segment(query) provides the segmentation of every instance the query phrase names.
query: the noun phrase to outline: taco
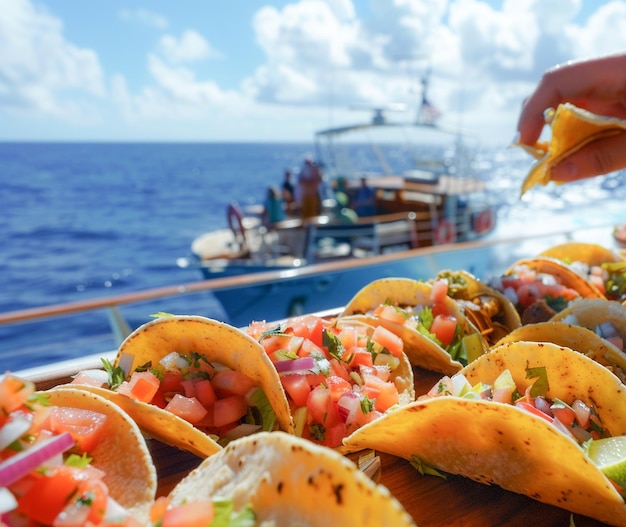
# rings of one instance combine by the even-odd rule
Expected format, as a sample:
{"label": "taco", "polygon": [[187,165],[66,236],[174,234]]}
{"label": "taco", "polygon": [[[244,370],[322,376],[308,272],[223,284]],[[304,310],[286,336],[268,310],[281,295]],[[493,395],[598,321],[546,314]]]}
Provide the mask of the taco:
{"label": "taco", "polygon": [[577,242],[570,242],[551,247],[539,255],[561,260],[596,287],[600,293],[608,299],[623,302],[626,298],[626,261],[620,253],[597,244]]}
{"label": "taco", "polygon": [[[3,506],[12,501],[12,507],[2,509],[4,521],[9,525],[99,525],[115,521],[122,525],[132,526],[145,524],[156,493],[157,483],[156,471],[145,441],[136,424],[115,405],[100,396],[77,389],[58,389],[36,393],[34,384],[7,373],[0,381],[0,448],[0,490]],[[64,523],[57,523],[62,514]]]}
{"label": "taco", "polygon": [[554,316],[552,320],[580,326],[584,327],[594,332],[604,339],[610,341],[623,355],[626,339],[626,306],[616,302],[599,299],[580,299],[572,303],[567,308]]}
{"label": "taco", "polygon": [[162,514],[184,514],[186,508],[192,508],[200,502],[205,510],[213,511],[215,515],[226,510],[228,515],[249,520],[245,525],[289,525],[326,527],[330,525],[389,526],[415,526],[413,520],[387,488],[372,481],[351,461],[337,452],[283,432],[261,433],[232,442],[222,451],[206,459],[177,485],[162,503]]}
{"label": "taco", "polygon": [[199,316],[166,316],[144,324],[127,337],[120,347],[113,365],[105,365],[109,373],[109,382],[105,387],[93,386],[89,378],[81,374],[72,382],[106,397],[126,411],[146,434],[163,442],[205,457],[218,451],[230,440],[256,431],[280,429],[292,433],[294,429],[287,399],[276,370],[260,345],[242,331],[227,324]]}
{"label": "taco", "polygon": [[[584,354],[613,372],[622,382],[626,382],[626,355],[623,349],[623,341],[604,337],[590,328],[584,327],[574,318],[565,316],[560,318],[569,308],[555,316],[554,320],[521,326],[499,340],[496,346],[510,342],[522,341],[551,342],[560,346],[567,347]],[[598,300],[589,300],[589,302],[606,304],[606,301]],[[615,331],[611,329],[610,333],[614,335]],[[606,331],[608,337],[609,332],[608,327]],[[583,299],[578,302],[585,302]]]}
{"label": "taco", "polygon": [[461,305],[467,318],[480,332],[490,346],[496,343],[499,339],[521,326],[521,319],[515,307],[508,298],[467,271],[460,270],[456,271],[446,270],[439,272],[433,281],[446,280],[448,284],[448,295]]}
{"label": "taco", "polygon": [[441,279],[431,283],[404,278],[384,278],[372,282],[361,289],[348,303],[340,315],[341,319],[353,319],[375,326],[382,326],[399,336],[404,342],[404,350],[411,364],[425,369],[447,374],[454,373],[483,353],[488,348],[488,344],[479,331],[466,317],[460,305],[447,295],[448,287],[447,281]]}
{"label": "taco", "polygon": [[582,297],[587,298],[604,298],[600,291],[573,268],[562,261],[554,258],[541,257],[518,260],[509,267],[502,276],[489,280],[490,286],[503,293],[513,304],[520,315],[522,324],[536,323],[549,320],[558,312],[562,311],[572,301]]}
{"label": "taco", "polygon": [[295,424],[295,434],[318,444],[333,448],[341,448],[343,438],[362,425],[377,418],[394,406],[406,404],[415,399],[413,370],[403,350],[404,344],[399,337],[383,327],[376,327],[353,320],[326,319],[312,314],[289,319],[280,323],[253,322],[245,330],[262,345],[277,371],[287,396]]}
{"label": "taco", "polygon": [[[460,475],[488,485],[493,484],[540,501],[614,525],[626,526],[626,505],[616,486],[626,483],[604,466],[600,469],[599,450],[614,442],[621,442],[626,434],[626,388],[615,375],[581,353],[551,343],[513,342],[498,347],[480,357],[453,377],[443,377],[428,394],[364,427],[345,439],[351,448],[371,448],[405,458],[420,468]],[[604,475],[607,471],[615,481]]]}
{"label": "taco", "polygon": [[590,143],[599,139],[622,133],[626,130],[626,120],[606,117],[597,115],[568,103],[558,105],[556,109],[547,109],[546,114],[546,123],[551,126],[552,135],[549,143],[542,142],[529,146],[524,146],[525,150],[535,156],[538,160],[531,168],[522,185],[521,195],[536,185],[547,185],[551,180],[551,169],[563,159]]}

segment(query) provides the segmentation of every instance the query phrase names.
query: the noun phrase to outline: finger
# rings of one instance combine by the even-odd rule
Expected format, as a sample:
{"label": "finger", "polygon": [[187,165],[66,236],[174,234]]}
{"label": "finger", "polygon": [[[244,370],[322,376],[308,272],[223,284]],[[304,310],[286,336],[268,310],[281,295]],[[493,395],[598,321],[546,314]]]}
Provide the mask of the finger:
{"label": "finger", "polygon": [[616,135],[594,141],[572,154],[551,169],[551,180],[559,182],[570,182],[605,174],[626,168],[626,131]]}

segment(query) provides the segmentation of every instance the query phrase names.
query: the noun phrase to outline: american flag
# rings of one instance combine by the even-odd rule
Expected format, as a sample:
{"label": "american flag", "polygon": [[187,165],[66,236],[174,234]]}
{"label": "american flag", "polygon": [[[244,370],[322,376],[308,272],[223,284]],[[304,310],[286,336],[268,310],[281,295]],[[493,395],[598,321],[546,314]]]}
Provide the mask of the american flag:
{"label": "american flag", "polygon": [[423,98],[418,119],[418,123],[431,125],[435,123],[441,116],[441,112],[432,104],[425,98]]}

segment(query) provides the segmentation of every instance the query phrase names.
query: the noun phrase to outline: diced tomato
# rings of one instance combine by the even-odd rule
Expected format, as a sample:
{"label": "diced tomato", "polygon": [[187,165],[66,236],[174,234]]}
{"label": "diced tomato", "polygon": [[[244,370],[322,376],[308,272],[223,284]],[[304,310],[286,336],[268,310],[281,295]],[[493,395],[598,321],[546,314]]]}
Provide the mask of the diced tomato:
{"label": "diced tomato", "polygon": [[445,280],[436,280],[432,283],[432,287],[430,295],[430,299],[433,304],[445,303],[448,292],[448,282]]}
{"label": "diced tomato", "polygon": [[387,349],[393,356],[401,357],[403,352],[403,341],[399,336],[382,326],[377,326],[373,332],[371,338],[376,342]]}
{"label": "diced tomato", "polygon": [[380,411],[383,412],[400,401],[398,391],[394,383],[384,381],[374,375],[365,374],[363,378],[365,386],[369,389],[378,390],[379,394],[375,399],[375,408]]}
{"label": "diced tomato", "polygon": [[58,407],[54,406],[50,412],[45,427],[57,434],[65,432],[69,433],[73,438],[82,452],[91,452],[98,442],[103,427],[107,418],[105,414],[85,409],[66,407]]}
{"label": "diced tomato", "polygon": [[311,391],[311,387],[305,375],[294,374],[292,375],[286,375],[281,377],[281,382],[286,392],[292,400],[296,407],[298,408],[306,406],[308,397]]}
{"label": "diced tomato", "polygon": [[328,354],[323,347],[319,346],[311,340],[305,339],[302,343],[298,352],[298,357],[305,357],[310,355],[315,354],[323,356],[327,356]]}
{"label": "diced tomato", "polygon": [[394,306],[387,304],[382,304],[376,308],[374,312],[375,315],[380,318],[401,325],[405,324],[406,319],[405,314],[399,309]]}
{"label": "diced tomato", "polygon": [[223,370],[216,373],[216,374],[211,381],[215,390],[218,395],[246,395],[251,389],[255,387],[255,382],[248,376],[240,372],[233,370]]}
{"label": "diced tomato", "polygon": [[454,340],[457,324],[457,319],[451,315],[439,315],[435,316],[430,330],[444,346],[450,345]]}
{"label": "diced tomato", "polygon": [[208,379],[203,379],[198,381],[194,385],[195,393],[195,397],[200,401],[205,408],[209,408],[213,406],[217,400],[217,396],[214,389],[212,382]]}
{"label": "diced tomato", "polygon": [[570,407],[561,405],[553,405],[549,408],[555,418],[559,420],[563,425],[570,426],[574,423],[576,416],[575,412]]}
{"label": "diced tomato", "polygon": [[271,356],[275,352],[279,350],[287,349],[291,335],[270,335],[263,338],[260,342],[267,354]]}
{"label": "diced tomato", "polygon": [[315,374],[314,373],[310,373],[305,376],[307,377],[306,378],[308,383],[311,388],[315,387],[325,382],[325,378],[326,378],[323,373],[319,373]]}
{"label": "diced tomato", "polygon": [[330,395],[331,400],[335,402],[346,392],[351,390],[351,383],[342,378],[337,376],[329,376],[326,380],[326,384],[328,388]]}
{"label": "diced tomato", "polygon": [[214,508],[213,503],[209,500],[204,500],[200,501],[192,501],[166,509],[160,523],[161,527],[205,527],[209,525],[213,522],[214,514]]}
{"label": "diced tomato", "polygon": [[454,388],[452,380],[449,376],[443,376],[427,393],[427,397],[436,397],[449,395],[454,393]]}
{"label": "diced tomato", "polygon": [[357,346],[358,340],[358,335],[356,327],[350,326],[346,326],[341,328],[340,333],[339,331],[338,336],[345,350],[349,350]]}
{"label": "diced tomato", "polygon": [[207,411],[204,407],[195,397],[191,398],[188,398],[180,394],[175,394],[165,408],[166,410],[191,423],[194,424],[202,420],[206,416]]}
{"label": "diced tomato", "polygon": [[98,524],[102,518],[106,509],[107,493],[106,488],[100,480],[97,472],[88,468],[82,469],[65,465],[60,465],[49,470],[44,474],[38,474],[31,485],[18,500],[18,510],[26,515],[31,519],[45,525],[51,525],[60,513],[74,501],[80,499],[81,495],[89,492],[92,499],[88,518]]}
{"label": "diced tomato", "polygon": [[290,327],[292,328],[294,335],[300,336],[309,340],[317,346],[321,348],[323,341],[324,320],[320,317],[312,315],[308,315],[297,318],[290,321]]}
{"label": "diced tomato", "polygon": [[236,422],[247,414],[248,406],[245,397],[241,395],[232,395],[216,401],[213,407],[214,417],[214,426],[219,428]]}
{"label": "diced tomato", "polygon": [[160,391],[164,393],[183,392],[182,384],[183,376],[181,372],[177,371],[166,371],[163,375],[160,385]]}
{"label": "diced tomato", "polygon": [[349,367],[352,369],[357,369],[361,366],[373,366],[373,360],[372,355],[368,352],[364,350],[357,350],[353,352],[352,357],[349,363]]}
{"label": "diced tomato", "polygon": [[314,388],[310,393],[307,399],[307,404],[308,414],[313,422],[320,423],[324,423],[327,415],[330,399],[330,393],[328,389],[320,385]]}
{"label": "diced tomato", "polygon": [[28,397],[34,393],[35,387],[32,382],[22,380],[10,374],[6,374],[0,382],[0,415],[7,415],[14,410],[18,409],[27,401]]}
{"label": "diced tomato", "polygon": [[124,381],[119,387],[117,392],[138,401],[147,403],[151,401],[160,386],[160,381],[154,374],[148,371],[144,371],[142,372],[133,372],[129,381]]}
{"label": "diced tomato", "polygon": [[542,418],[549,422],[553,422],[553,418],[545,413],[537,409],[536,407],[529,403],[521,400],[515,401],[515,406],[524,410],[534,415]]}
{"label": "diced tomato", "polygon": [[158,407],[162,409],[166,408],[167,402],[164,395],[161,391],[158,391],[150,402],[150,404]]}
{"label": "diced tomato", "polygon": [[340,361],[333,357],[329,360],[331,367],[331,374],[342,378],[347,382],[351,382],[351,380],[347,367],[346,363]]}
{"label": "diced tomato", "polygon": [[342,422],[339,422],[331,426],[327,426],[324,440],[319,443],[330,448],[336,448],[342,445],[342,440],[347,434],[347,428],[346,424]]}

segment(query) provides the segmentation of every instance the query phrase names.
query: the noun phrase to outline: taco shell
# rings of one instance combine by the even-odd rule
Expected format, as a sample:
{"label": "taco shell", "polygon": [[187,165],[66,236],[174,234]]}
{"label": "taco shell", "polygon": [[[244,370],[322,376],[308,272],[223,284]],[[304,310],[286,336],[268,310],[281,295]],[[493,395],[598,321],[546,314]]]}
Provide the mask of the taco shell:
{"label": "taco shell", "polygon": [[[574,440],[560,432],[549,422],[515,406],[491,401],[443,396],[417,401],[388,414],[358,430],[344,441],[353,448],[370,448],[422,463],[444,472],[460,475],[485,484],[493,484],[540,501],[614,525],[626,525],[626,504],[610,481],[592,462]],[[546,397],[571,403],[578,398],[594,406],[604,427],[614,436],[626,434],[626,387],[610,372],[582,354],[551,343],[513,342],[495,348],[461,370],[472,385],[483,382],[491,385],[504,369],[509,369],[520,392],[535,381],[526,376],[527,368],[546,367],[549,385]]]}
{"label": "taco shell", "polygon": [[[609,341],[603,339],[592,330],[582,326],[565,322],[566,318],[561,317],[562,311],[554,320],[521,326],[498,341],[496,346],[511,342],[521,341],[544,342],[550,342],[563,347],[567,347],[584,354],[613,372],[624,384],[626,380],[626,354]],[[606,302],[600,300],[596,302]]]}
{"label": "taco shell", "polygon": [[89,454],[93,458],[92,465],[106,473],[103,479],[109,490],[110,496],[131,513],[135,519],[147,521],[149,512],[155,497],[157,486],[157,473],[145,440],[137,424],[114,404],[99,395],[79,389],[62,386],[45,392],[51,405],[97,411],[107,416],[104,426],[103,438]]}
{"label": "taco shell", "polygon": [[[453,358],[444,348],[415,329],[376,316],[370,313],[381,304],[391,304],[401,307],[416,307],[423,306],[430,307],[433,303],[431,299],[432,285],[428,283],[406,278],[384,278],[372,282],[361,289],[345,307],[339,317],[358,320],[371,325],[380,325],[400,336],[404,342],[404,350],[411,364],[429,370],[449,374],[459,371],[464,366],[461,362]],[[447,296],[444,301],[447,312],[452,313],[462,327],[462,334],[475,336],[481,354],[488,348],[488,344],[477,329],[471,323],[464,314],[459,304]]]}
{"label": "taco shell", "polygon": [[232,499],[235,512],[249,504],[256,515],[255,525],[289,525],[326,527],[330,525],[389,526],[415,526],[414,522],[401,505],[384,486],[374,483],[347,458],[330,449],[282,432],[262,432],[232,442],[217,454],[206,459],[174,488],[169,496],[172,504],[176,505],[217,496]]}
{"label": "taco shell", "polygon": [[593,141],[622,133],[626,130],[626,120],[605,117],[597,115],[568,103],[558,105],[556,110],[552,109],[546,110],[546,123],[551,125],[552,132],[549,144],[541,143],[524,148],[529,152],[538,157],[538,161],[532,166],[522,185],[521,195],[536,185],[547,185],[551,180],[551,169],[562,160]]}
{"label": "taco shell", "polygon": [[610,323],[620,336],[623,342],[626,342],[626,306],[618,302],[594,298],[582,298],[573,302],[564,310],[553,316],[552,320],[565,322],[579,325],[594,331],[603,324]]}
{"label": "taco shell", "polygon": [[515,307],[505,295],[480,280],[469,272],[461,270],[454,271],[446,270],[438,272],[435,280],[445,279],[449,282],[448,295],[463,306],[465,315],[474,326],[479,330],[490,346],[494,344],[502,337],[521,326],[521,319]]}
{"label": "taco shell", "polygon": [[549,248],[539,254],[540,257],[546,257],[558,259],[568,263],[577,262],[581,262],[591,266],[599,266],[605,263],[613,262],[613,263],[622,261],[623,259],[618,253],[598,244],[581,242],[568,242],[556,245]]}
{"label": "taco shell", "polygon": [[[140,366],[150,362],[154,364],[173,351],[185,354],[191,352],[201,354],[210,362],[217,362],[245,374],[263,389],[276,415],[276,420],[280,429],[291,433],[294,428],[287,399],[276,370],[260,344],[240,330],[225,323],[199,316],[170,316],[156,319],[141,326],[125,339],[119,349],[114,365],[118,366],[130,356],[129,374]],[[153,405],[134,400],[126,396],[104,388],[83,387],[111,400],[129,414],[146,434],[165,443],[188,451],[202,457],[214,454],[222,448],[214,439],[183,419],[165,410]]]}

